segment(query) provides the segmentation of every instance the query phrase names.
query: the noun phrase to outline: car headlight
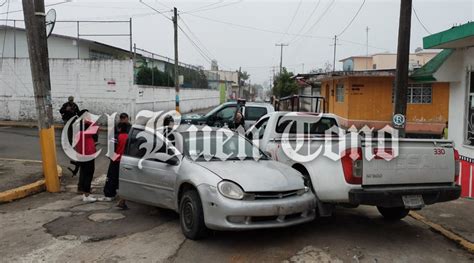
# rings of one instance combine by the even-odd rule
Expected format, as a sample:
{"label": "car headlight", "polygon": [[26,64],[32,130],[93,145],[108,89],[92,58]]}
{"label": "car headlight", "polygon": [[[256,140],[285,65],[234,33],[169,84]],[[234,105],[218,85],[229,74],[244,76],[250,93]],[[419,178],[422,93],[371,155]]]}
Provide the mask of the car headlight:
{"label": "car headlight", "polygon": [[218,185],[218,189],[221,194],[226,197],[231,199],[242,200],[244,196],[244,192],[240,186],[233,182],[229,181],[221,181]]}

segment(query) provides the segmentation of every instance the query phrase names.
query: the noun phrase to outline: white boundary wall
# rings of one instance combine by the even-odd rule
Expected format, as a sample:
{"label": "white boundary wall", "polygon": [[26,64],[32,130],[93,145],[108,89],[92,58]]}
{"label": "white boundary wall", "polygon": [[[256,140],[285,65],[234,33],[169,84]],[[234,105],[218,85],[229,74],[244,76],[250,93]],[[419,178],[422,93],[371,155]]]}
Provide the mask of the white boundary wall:
{"label": "white boundary wall", "polygon": [[[111,114],[115,112],[126,112],[133,117],[137,111],[144,109],[155,111],[174,109],[175,92],[174,88],[164,87],[153,87],[133,85],[133,60],[95,60],[73,59],[50,59],[50,69],[52,94],[53,114],[55,121],[60,122],[61,118],[59,110],[63,103],[67,101],[68,96],[73,95],[80,109],[88,109],[91,113],[103,115],[106,113]],[[29,59],[4,59],[0,72],[0,120],[36,120],[36,115]],[[219,90],[212,90],[181,89],[181,111],[184,112],[219,105]]]}

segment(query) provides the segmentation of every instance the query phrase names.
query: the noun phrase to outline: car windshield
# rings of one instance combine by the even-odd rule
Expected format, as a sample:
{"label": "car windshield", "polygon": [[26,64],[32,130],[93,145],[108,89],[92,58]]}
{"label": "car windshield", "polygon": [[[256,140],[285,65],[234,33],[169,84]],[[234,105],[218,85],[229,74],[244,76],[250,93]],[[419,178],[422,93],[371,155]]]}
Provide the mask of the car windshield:
{"label": "car windshield", "polygon": [[209,117],[213,115],[218,111],[222,109],[224,106],[225,105],[221,105],[213,109],[209,112],[204,115],[205,117]]}
{"label": "car windshield", "polygon": [[215,160],[239,160],[252,159],[259,160],[263,159],[265,160],[269,159],[265,154],[244,137],[232,132],[223,132],[219,131],[205,132],[200,131],[195,133],[183,133],[184,145],[184,155],[196,161]]}

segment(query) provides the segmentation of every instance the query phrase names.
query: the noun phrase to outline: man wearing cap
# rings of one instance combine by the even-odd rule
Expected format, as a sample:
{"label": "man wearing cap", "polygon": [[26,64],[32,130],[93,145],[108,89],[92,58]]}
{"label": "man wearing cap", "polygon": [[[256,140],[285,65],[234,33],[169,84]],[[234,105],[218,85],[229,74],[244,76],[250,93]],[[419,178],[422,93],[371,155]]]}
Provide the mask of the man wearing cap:
{"label": "man wearing cap", "polygon": [[[79,113],[79,109],[78,104],[74,103],[74,99],[73,95],[68,97],[68,102],[64,103],[63,105],[59,111],[65,124],[72,118],[77,117]],[[68,171],[69,169],[75,177],[79,169],[79,166],[75,161],[71,160],[70,163],[76,166],[72,169],[68,167]],[[68,130],[67,133],[69,143],[72,144],[73,132],[73,126],[71,125]]]}
{"label": "man wearing cap", "polygon": [[79,108],[77,104],[75,103],[74,102],[74,98],[73,96],[69,96],[68,98],[68,102],[64,103],[60,110],[60,113],[65,124],[69,119],[70,119],[75,116],[77,116],[79,112]]}

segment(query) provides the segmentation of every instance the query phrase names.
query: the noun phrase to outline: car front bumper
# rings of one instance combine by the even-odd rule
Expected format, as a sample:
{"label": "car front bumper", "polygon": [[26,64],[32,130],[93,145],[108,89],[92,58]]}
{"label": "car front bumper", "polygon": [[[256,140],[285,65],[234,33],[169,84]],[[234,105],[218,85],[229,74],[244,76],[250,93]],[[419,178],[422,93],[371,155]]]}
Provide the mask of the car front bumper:
{"label": "car front bumper", "polygon": [[224,197],[218,192],[216,188],[208,185],[202,185],[198,187],[202,203],[206,226],[211,229],[218,230],[246,230],[255,229],[284,227],[299,224],[313,220],[315,216],[316,198],[310,191],[300,196],[277,199],[255,200],[235,200]]}
{"label": "car front bumper", "polygon": [[372,188],[354,189],[349,192],[349,199],[351,204],[356,205],[369,205],[387,207],[404,207],[402,196],[409,195],[421,195],[425,204],[428,205],[440,202],[444,202],[454,200],[460,198],[461,188],[459,185],[453,185],[451,186],[434,186],[402,188]]}

